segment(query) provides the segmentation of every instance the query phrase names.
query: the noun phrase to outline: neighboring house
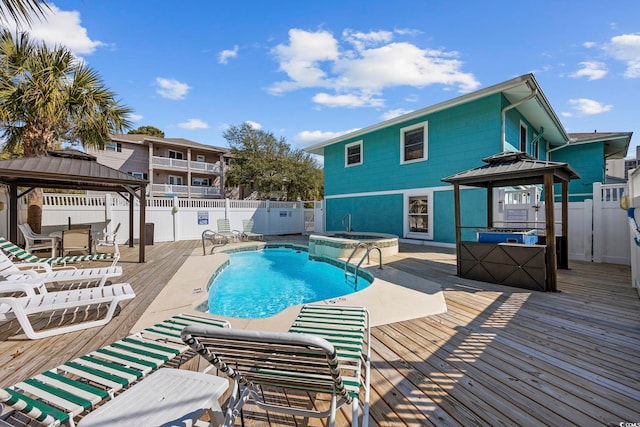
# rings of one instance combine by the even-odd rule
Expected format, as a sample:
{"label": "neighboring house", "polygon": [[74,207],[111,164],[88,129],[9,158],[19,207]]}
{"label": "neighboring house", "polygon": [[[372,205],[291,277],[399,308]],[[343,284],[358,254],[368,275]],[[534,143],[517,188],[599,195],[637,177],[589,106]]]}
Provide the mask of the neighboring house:
{"label": "neighboring house", "polygon": [[105,144],[104,150],[88,149],[87,151],[96,156],[98,162],[134,176],[149,180],[148,193],[150,198],[172,196],[197,198],[208,197],[225,197],[224,173],[229,151],[225,148],[207,145],[180,138],[163,138],[134,134],[125,134],[121,135],[111,135],[111,141]]}
{"label": "neighboring house", "polygon": [[635,157],[632,158],[607,160],[607,176],[613,178],[619,178],[625,181],[628,179],[630,172],[640,166],[640,146],[636,146]]}
{"label": "neighboring house", "polygon": [[[441,178],[482,165],[482,159],[504,151],[523,151],[538,159],[567,162],[587,179],[572,181],[571,190],[576,192],[571,200],[581,200],[590,190],[593,181],[604,182],[605,158],[614,154],[624,157],[630,138],[610,140],[599,134],[592,138],[571,140],[532,74],[527,74],[508,81],[347,134],[307,148],[308,152],[324,156],[325,196],[326,230],[342,230],[342,217],[349,213],[352,217],[352,227],[354,231],[391,233],[406,239],[422,240],[448,244],[455,243],[453,196],[452,187],[442,182]],[[477,227],[486,224],[486,190],[469,188],[461,199],[463,215],[462,226]],[[591,173],[596,168],[600,174]]]}

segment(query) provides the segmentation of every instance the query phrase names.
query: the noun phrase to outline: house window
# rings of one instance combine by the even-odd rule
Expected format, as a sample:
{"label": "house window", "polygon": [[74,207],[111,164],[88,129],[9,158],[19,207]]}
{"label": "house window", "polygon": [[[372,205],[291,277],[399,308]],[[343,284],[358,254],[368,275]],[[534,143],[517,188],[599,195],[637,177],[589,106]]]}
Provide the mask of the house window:
{"label": "house window", "polygon": [[184,154],[181,152],[172,150],[168,150],[168,154],[169,158],[174,159],[178,159],[183,160],[184,158]]}
{"label": "house window", "polygon": [[520,127],[520,151],[527,153],[527,126],[521,122]]}
{"label": "house window", "polygon": [[401,163],[413,162],[416,161],[427,160],[427,149],[428,145],[427,132],[427,122],[423,122],[411,126],[405,127],[400,130]]}
{"label": "house window", "polygon": [[122,150],[122,145],[121,143],[111,142],[106,142],[105,144],[104,151],[119,152],[123,151]]}
{"label": "house window", "polygon": [[539,158],[539,141],[538,136],[534,134],[534,138],[532,138],[536,141],[532,144],[532,153],[531,153],[536,159]]}
{"label": "house window", "polygon": [[359,165],[363,163],[362,156],[362,141],[359,141],[345,145],[345,167],[354,166]]}
{"label": "house window", "polygon": [[209,178],[193,177],[192,178],[192,186],[210,186],[210,180]]}
{"label": "house window", "polygon": [[198,154],[196,157],[196,161],[199,162],[205,162],[205,155]]}
{"label": "house window", "polygon": [[425,196],[417,196],[409,197],[408,211],[409,233],[429,233],[429,219],[428,196],[424,195]]}
{"label": "house window", "polygon": [[173,185],[183,185],[183,178],[182,176],[168,175],[168,184]]}
{"label": "house window", "polygon": [[147,173],[139,172],[129,172],[129,176],[130,175],[134,177],[146,180],[148,176]]}

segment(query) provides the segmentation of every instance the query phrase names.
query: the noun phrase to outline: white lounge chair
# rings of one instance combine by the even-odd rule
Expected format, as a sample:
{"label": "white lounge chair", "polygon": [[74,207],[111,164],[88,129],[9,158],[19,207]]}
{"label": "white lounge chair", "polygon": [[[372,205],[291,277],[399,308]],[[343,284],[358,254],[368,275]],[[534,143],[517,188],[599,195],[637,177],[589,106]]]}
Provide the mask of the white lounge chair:
{"label": "white lounge chair", "polygon": [[241,237],[242,233],[237,230],[232,230],[230,226],[229,220],[225,218],[226,219],[217,219],[217,233],[228,241],[231,240],[237,240]]}
{"label": "white lounge chair", "polygon": [[[3,282],[0,288],[2,292],[23,292],[27,296],[19,297],[0,297],[0,320],[8,320],[15,318],[29,339],[38,339],[103,325],[110,321],[115,312],[119,302],[134,298],[135,294],[129,283],[124,283],[95,287],[53,292],[42,291],[35,294],[32,284],[15,282]],[[50,313],[54,316],[55,312],[64,314],[80,312],[98,304],[108,304],[108,309],[104,316],[100,319],[81,322],[39,331],[35,331],[28,316],[32,314]]]}
{"label": "white lounge chair", "polygon": [[96,253],[85,255],[74,255],[46,258],[41,258],[21,248],[4,238],[0,237],[0,248],[8,254],[24,262],[41,262],[53,265],[59,264],[64,265],[68,263],[101,260],[113,260],[112,265],[115,266],[120,256],[119,250],[117,245],[114,246],[114,253]]}
{"label": "white lounge chair", "polygon": [[116,394],[141,380],[145,381],[148,375],[169,363],[176,367],[191,359],[193,354],[180,338],[180,332],[186,326],[192,324],[202,324],[214,327],[229,327],[229,322],[204,315],[179,314],[113,343],[15,384],[0,390],[0,403],[6,405],[5,409],[14,409],[21,416],[27,415],[45,425],[75,425],[79,417],[85,415],[103,401],[113,399]]}
{"label": "white lounge chair", "polygon": [[[197,325],[185,327],[181,333],[185,343],[234,381],[234,386],[225,411],[225,426],[235,425],[235,418],[245,403],[254,404],[268,411],[284,413],[305,417],[328,418],[328,425],[334,426],[337,409],[344,405],[352,404],[352,426],[358,426],[359,398],[363,398],[364,406],[362,416],[363,427],[368,425],[369,398],[370,342],[367,310],[361,307],[355,307],[310,305],[304,307],[288,333],[213,328]],[[332,396],[329,409],[293,406],[294,399],[283,398],[280,404],[263,401],[261,387],[273,387],[315,393],[326,393]]]}
{"label": "white lounge chair", "polygon": [[254,223],[253,219],[249,219],[247,220],[243,220],[243,230],[242,234],[245,239],[256,238],[260,240],[263,240],[263,234],[255,233],[253,229],[254,229]]}
{"label": "white lounge chair", "polygon": [[19,224],[18,227],[25,240],[25,251],[31,251],[43,249],[51,250],[51,255],[53,258],[56,254],[57,244],[57,238],[46,235],[35,233],[27,223]]}
{"label": "white lounge chair", "polygon": [[[122,268],[118,266],[87,268],[79,269],[69,266],[62,268],[53,269],[50,264],[38,262],[34,263],[22,263],[16,264],[0,249],[0,280],[4,280],[11,282],[18,282],[33,283],[36,287],[45,286],[51,283],[73,283],[74,285],[83,286],[93,285],[98,286],[104,286],[109,279],[122,275]],[[0,289],[2,289],[2,282],[0,281]]]}

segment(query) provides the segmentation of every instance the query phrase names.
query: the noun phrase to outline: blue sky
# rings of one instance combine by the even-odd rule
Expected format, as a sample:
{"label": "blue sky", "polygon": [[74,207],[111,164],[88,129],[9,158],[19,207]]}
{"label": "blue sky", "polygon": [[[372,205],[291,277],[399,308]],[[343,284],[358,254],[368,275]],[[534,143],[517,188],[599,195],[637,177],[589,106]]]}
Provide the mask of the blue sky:
{"label": "blue sky", "polygon": [[51,45],[62,43],[90,65],[133,112],[134,126],[151,125],[162,129],[168,137],[180,137],[207,144],[227,146],[222,134],[227,127],[248,121],[300,148],[533,71],[542,89],[568,132],[633,131],[631,155],[640,139],[640,4],[637,0],[601,1],[542,1],[523,3],[508,1],[331,1],[248,1],[228,2],[202,1],[60,0],[51,2],[53,13],[45,23],[35,23],[29,32]]}

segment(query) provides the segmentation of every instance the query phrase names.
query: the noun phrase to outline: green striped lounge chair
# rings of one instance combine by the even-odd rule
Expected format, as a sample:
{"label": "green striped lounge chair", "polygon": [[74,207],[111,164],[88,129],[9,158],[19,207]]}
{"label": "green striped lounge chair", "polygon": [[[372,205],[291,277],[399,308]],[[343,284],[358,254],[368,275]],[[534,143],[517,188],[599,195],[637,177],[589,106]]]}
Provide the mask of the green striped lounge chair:
{"label": "green striped lounge chair", "polygon": [[[255,404],[268,412],[279,412],[307,418],[326,418],[329,426],[334,426],[337,410],[343,406],[351,404],[351,426],[358,426],[361,399],[362,403],[362,425],[367,427],[369,419],[370,358],[370,346],[369,317],[366,309],[361,307],[305,305],[287,333],[213,328],[199,325],[187,326],[182,333],[182,339],[215,367],[234,381],[233,392],[224,409],[225,421],[224,426],[232,426],[245,403]],[[316,393],[326,393],[331,396],[329,408],[312,408],[294,405],[295,399],[271,399],[267,402],[261,398],[265,386],[269,391],[276,390]]]}
{"label": "green striped lounge chair", "polygon": [[23,249],[4,238],[0,237],[0,248],[6,253],[22,261],[32,263],[41,262],[51,264],[51,265],[58,264],[66,265],[68,263],[77,263],[98,260],[113,260],[112,266],[115,266],[120,256],[119,250],[117,245],[114,245],[115,249],[114,253],[97,253],[85,255],[53,257],[41,258]]}
{"label": "green striped lounge chair", "polygon": [[[179,314],[111,344],[9,387],[0,390],[0,403],[9,406],[15,411],[48,426],[66,425],[74,426],[79,417],[85,415],[102,402],[113,397],[120,391],[145,378],[150,373],[167,364],[178,365],[195,354],[181,341],[181,330],[188,325],[200,325],[211,328],[229,328],[229,323],[223,320],[188,314]],[[8,415],[17,419],[19,415],[14,412]]]}

